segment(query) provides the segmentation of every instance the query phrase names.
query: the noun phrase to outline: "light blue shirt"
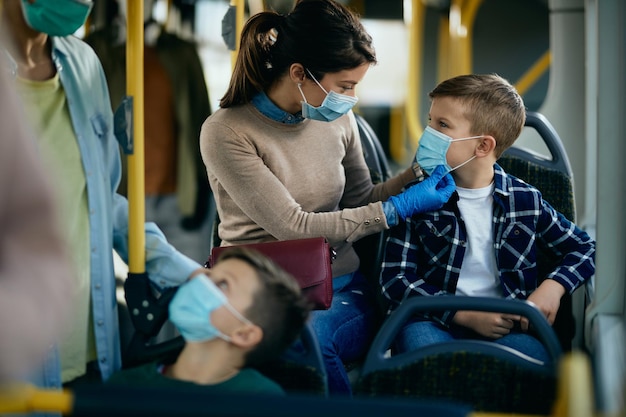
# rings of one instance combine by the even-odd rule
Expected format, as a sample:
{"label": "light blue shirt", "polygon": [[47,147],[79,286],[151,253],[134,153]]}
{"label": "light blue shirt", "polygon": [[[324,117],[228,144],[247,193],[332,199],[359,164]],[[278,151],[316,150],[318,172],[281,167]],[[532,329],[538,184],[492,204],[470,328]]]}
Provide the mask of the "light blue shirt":
{"label": "light blue shirt", "polygon": [[264,91],[255,95],[251,100],[253,105],[264,115],[270,119],[287,124],[296,124],[301,122],[306,119],[303,117],[301,112],[294,114],[284,111],[271,101]]}
{"label": "light blue shirt", "polygon": [[[90,223],[90,241],[84,243],[90,245],[91,279],[91,296],[98,362],[104,380],[121,367],[121,357],[115,282],[112,248],[116,250],[123,260],[128,262],[128,201],[116,192],[121,176],[121,163],[118,144],[113,133],[113,118],[105,76],[97,56],[87,44],[75,37],[52,37],[52,57],[65,92],[73,127],[81,154],[87,188]],[[177,251],[166,240],[162,232],[152,223],[145,224],[146,273],[158,287],[176,286],[185,281],[200,265]],[[60,365],[56,349],[51,347],[46,363],[40,373],[31,379],[41,387],[61,388]],[[17,66],[9,56],[9,70],[15,74]]]}

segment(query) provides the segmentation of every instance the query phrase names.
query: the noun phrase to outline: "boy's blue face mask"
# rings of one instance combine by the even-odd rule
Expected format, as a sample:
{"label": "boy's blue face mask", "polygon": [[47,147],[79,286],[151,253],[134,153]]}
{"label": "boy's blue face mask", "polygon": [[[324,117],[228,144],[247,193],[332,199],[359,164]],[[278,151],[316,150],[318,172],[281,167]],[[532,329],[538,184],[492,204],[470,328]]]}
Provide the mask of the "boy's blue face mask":
{"label": "boy's blue face mask", "polygon": [[431,175],[435,168],[440,165],[444,165],[448,173],[453,171],[468,163],[476,157],[475,155],[461,164],[453,168],[448,165],[446,156],[449,147],[452,142],[482,138],[484,135],[455,139],[451,138],[443,133],[436,130],[429,126],[427,126],[420,139],[416,157],[416,161],[424,171]]}
{"label": "boy's blue face mask", "polygon": [[309,119],[328,122],[335,120],[350,111],[358,101],[359,98],[337,93],[333,91],[327,92],[319,82],[315,78],[308,69],[306,70],[315,82],[327,95],[319,107],[315,107],[309,104],[306,99],[301,88],[301,83],[298,84],[298,88],[303,99],[302,103],[302,116]]}
{"label": "boy's blue face mask", "polygon": [[38,0],[31,4],[28,0],[22,0],[22,7],[25,19],[28,25],[35,30],[53,36],[67,36],[72,34],[85,23],[94,2],[86,0]]}
{"label": "boy's blue face mask", "polygon": [[202,342],[211,340],[217,337],[230,342],[230,337],[224,334],[212,324],[210,316],[213,311],[223,306],[227,308],[233,315],[245,324],[252,324],[228,302],[227,298],[211,279],[204,275],[200,275],[181,285],[169,305],[169,319],[176,327],[186,341],[195,342]]}

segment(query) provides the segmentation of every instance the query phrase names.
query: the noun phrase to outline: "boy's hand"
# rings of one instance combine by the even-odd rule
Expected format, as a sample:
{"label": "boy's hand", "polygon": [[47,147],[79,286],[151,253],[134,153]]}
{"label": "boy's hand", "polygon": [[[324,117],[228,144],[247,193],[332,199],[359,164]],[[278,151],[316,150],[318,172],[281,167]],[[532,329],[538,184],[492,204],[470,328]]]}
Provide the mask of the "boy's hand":
{"label": "boy's hand", "polygon": [[498,339],[510,333],[516,321],[520,321],[521,317],[518,315],[507,314],[494,312],[470,311],[458,311],[455,315],[453,321],[457,324],[468,328],[485,337],[493,339]]}
{"label": "boy's hand", "polygon": [[[550,325],[553,324],[560,305],[560,301],[565,292],[565,288],[557,282],[551,279],[546,279],[526,300],[532,303],[543,313]],[[526,318],[522,318],[521,323],[522,330],[527,331],[529,326],[529,322]]]}

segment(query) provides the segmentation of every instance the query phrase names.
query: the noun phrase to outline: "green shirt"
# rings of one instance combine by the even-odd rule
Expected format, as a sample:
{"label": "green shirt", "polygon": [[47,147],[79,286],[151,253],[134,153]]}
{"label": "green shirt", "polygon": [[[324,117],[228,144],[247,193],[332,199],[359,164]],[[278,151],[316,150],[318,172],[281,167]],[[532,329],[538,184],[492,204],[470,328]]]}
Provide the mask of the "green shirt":
{"label": "green shirt", "polygon": [[179,380],[167,377],[161,374],[159,365],[153,362],[117,372],[106,382],[108,385],[127,386],[131,385],[135,386],[159,388],[165,387],[183,389],[200,389],[212,393],[238,393],[281,395],[285,395],[283,389],[275,382],[266,377],[256,370],[249,368],[244,368],[233,377],[221,383],[209,385],[202,385],[191,382]]}

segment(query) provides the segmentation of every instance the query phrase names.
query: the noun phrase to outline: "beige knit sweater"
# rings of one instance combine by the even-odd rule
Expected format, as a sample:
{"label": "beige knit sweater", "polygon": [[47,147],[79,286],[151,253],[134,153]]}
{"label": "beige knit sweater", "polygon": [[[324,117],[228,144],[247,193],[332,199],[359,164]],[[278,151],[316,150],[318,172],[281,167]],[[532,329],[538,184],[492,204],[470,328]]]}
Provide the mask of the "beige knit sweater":
{"label": "beige knit sweater", "polygon": [[355,119],[352,112],[332,122],[306,120],[297,124],[284,124],[265,117],[251,103],[217,111],[206,120],[201,130],[200,145],[210,184],[214,194],[220,219],[219,234],[223,245],[231,245],[324,236],[337,251],[338,256],[333,265],[333,276],[355,271],[360,263],[351,243],[365,236],[389,228],[380,202],[399,192],[405,184],[416,178],[410,168],[384,183],[375,185],[371,182],[369,171],[364,159]]}

